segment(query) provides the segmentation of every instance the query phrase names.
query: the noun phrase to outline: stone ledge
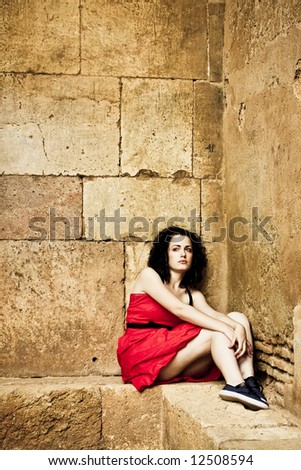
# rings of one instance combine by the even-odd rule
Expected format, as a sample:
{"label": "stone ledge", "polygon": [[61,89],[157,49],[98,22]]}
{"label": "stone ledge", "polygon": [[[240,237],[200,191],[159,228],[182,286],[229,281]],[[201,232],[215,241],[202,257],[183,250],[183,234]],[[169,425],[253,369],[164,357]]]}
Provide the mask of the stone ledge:
{"label": "stone ledge", "polygon": [[301,422],[285,410],[272,405],[270,410],[257,412],[250,411],[237,404],[223,401],[217,396],[222,383],[213,382],[201,384],[181,384],[165,385],[146,390],[140,395],[131,385],[124,385],[119,377],[88,376],[90,377],[53,377],[20,379],[14,378],[4,378],[0,380],[0,390],[2,409],[1,449],[106,449],[159,450],[183,449],[220,450],[235,449],[272,450],[276,449],[289,450],[301,449]]}
{"label": "stone ledge", "polygon": [[179,384],[175,386],[165,386],[163,393],[165,425],[166,427],[164,449],[187,449],[220,450],[233,449],[272,450],[281,449],[286,450],[301,449],[301,421],[285,410],[271,403],[269,410],[257,412],[246,409],[238,404],[221,400],[218,395],[223,384],[216,382],[199,384]]}

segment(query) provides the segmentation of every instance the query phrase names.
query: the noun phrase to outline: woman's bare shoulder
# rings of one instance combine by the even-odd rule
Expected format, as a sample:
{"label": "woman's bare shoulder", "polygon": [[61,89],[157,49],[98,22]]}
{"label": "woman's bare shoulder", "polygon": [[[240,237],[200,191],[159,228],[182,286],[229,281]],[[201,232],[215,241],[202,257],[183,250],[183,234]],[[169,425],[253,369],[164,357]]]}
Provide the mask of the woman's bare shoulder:
{"label": "woman's bare shoulder", "polygon": [[191,289],[191,293],[194,300],[196,300],[204,302],[206,300],[205,297],[201,291],[197,289]]}
{"label": "woman's bare shoulder", "polygon": [[145,279],[154,278],[158,278],[159,276],[157,272],[152,268],[147,266],[141,271],[138,277],[147,278]]}
{"label": "woman's bare shoulder", "polygon": [[160,277],[156,271],[153,268],[149,267],[145,267],[138,275],[135,282],[133,289],[133,292],[142,292],[146,291],[150,283],[157,282],[162,282]]}

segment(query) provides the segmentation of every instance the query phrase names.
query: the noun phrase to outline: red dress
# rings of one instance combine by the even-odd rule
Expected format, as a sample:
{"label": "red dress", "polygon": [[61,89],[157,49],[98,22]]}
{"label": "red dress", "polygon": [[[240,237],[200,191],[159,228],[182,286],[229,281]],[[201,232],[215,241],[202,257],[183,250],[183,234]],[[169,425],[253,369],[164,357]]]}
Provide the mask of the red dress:
{"label": "red dress", "polygon": [[157,377],[161,369],[171,361],[178,351],[184,348],[192,339],[198,335],[202,328],[181,320],[158,303],[146,293],[136,293],[130,295],[130,302],[128,307],[126,320],[127,324],[131,323],[138,324],[146,324],[151,321],[167,327],[155,328],[127,328],[124,334],[118,341],[117,356],[121,369],[123,381],[126,383],[132,383],[140,393],[147,387],[161,383],[169,383],[182,381],[193,382],[201,382],[217,380],[221,375],[219,369],[214,365],[208,371],[198,378],[194,378],[187,376],[179,376],[167,381],[158,381]]}

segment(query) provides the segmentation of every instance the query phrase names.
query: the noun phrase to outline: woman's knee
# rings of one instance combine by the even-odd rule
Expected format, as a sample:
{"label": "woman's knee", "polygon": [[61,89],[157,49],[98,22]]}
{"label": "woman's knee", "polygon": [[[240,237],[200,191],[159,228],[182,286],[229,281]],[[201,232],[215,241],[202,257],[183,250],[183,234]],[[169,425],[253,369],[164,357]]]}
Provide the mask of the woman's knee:
{"label": "woman's knee", "polygon": [[213,338],[216,332],[212,331],[213,330],[202,329],[197,336],[188,343],[185,349],[186,349],[194,353],[197,357],[201,357],[205,355],[207,355],[211,353],[211,346]]}
{"label": "woman's knee", "polygon": [[227,349],[230,344],[230,340],[229,339],[224,333],[217,331],[212,331],[211,342],[211,353],[212,351],[212,350],[216,350],[217,347],[222,350],[225,348]]}
{"label": "woman's knee", "polygon": [[230,318],[240,323],[244,326],[246,327],[250,325],[250,323],[247,317],[244,313],[240,312],[232,311],[234,312],[230,312],[228,315]]}
{"label": "woman's knee", "polygon": [[214,336],[215,331],[202,328],[202,329],[196,337],[198,342],[202,344],[210,344],[212,340],[213,334]]}

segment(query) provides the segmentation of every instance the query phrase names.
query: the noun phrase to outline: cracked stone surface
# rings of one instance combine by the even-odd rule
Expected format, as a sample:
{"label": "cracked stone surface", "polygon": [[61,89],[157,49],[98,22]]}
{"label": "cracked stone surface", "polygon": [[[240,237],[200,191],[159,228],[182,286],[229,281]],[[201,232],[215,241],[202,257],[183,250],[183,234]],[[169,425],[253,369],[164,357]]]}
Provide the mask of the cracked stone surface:
{"label": "cracked stone surface", "polygon": [[120,93],[118,79],[110,78],[34,75],[24,75],[20,76],[8,75],[1,77],[5,107],[1,116],[1,134],[3,142],[1,157],[1,167],[5,174],[64,175],[119,175],[119,130],[118,126]]}

